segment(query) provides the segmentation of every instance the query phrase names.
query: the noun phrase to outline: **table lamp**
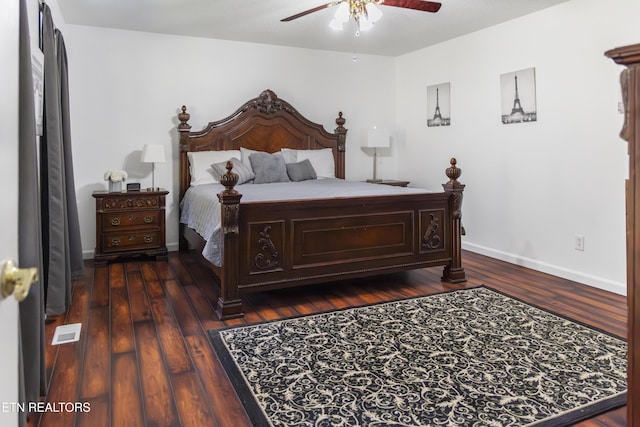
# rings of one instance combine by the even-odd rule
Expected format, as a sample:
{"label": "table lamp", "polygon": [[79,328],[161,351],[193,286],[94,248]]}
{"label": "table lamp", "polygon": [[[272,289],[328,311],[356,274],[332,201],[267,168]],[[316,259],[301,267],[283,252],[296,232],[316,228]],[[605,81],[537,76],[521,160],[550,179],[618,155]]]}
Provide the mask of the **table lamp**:
{"label": "table lamp", "polygon": [[152,163],[152,185],[150,189],[154,191],[158,189],[155,186],[155,163],[163,163],[167,160],[165,160],[164,146],[157,144],[145,144],[142,151],[141,158],[142,163]]}
{"label": "table lamp", "polygon": [[366,181],[369,182],[381,182],[382,180],[377,178],[376,174],[377,166],[377,158],[378,154],[377,149],[380,148],[390,148],[390,133],[388,130],[375,128],[368,130],[367,137],[362,146],[366,148],[374,148],[373,167],[373,178]]}

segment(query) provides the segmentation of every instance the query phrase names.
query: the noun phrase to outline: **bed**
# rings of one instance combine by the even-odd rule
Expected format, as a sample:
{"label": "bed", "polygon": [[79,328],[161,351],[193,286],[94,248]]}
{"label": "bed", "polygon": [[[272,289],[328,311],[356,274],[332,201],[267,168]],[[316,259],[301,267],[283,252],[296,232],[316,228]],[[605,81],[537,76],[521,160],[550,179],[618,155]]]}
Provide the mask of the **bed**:
{"label": "bed", "polygon": [[[192,131],[186,106],[178,115],[181,224],[179,230],[180,250],[204,250],[208,243],[207,237],[189,227],[189,221],[182,221],[187,196],[197,187],[201,193],[209,193],[218,205],[220,219],[214,241],[219,250],[218,263],[202,256],[203,262],[216,274],[220,287],[216,311],[221,320],[243,316],[241,296],[245,293],[342,280],[428,267],[444,266],[442,280],[454,283],[467,281],[461,259],[461,208],[464,185],[458,181],[461,172],[453,158],[445,172],[450,180],[443,185],[443,192],[432,192],[356,182],[354,192],[333,196],[316,196],[316,194],[332,194],[331,180],[338,185],[345,177],[346,121],[341,111],[335,121],[337,126],[332,134],[301,115],[294,107],[270,90],[265,90],[257,97],[248,101],[226,118],[210,123],[201,131]],[[310,190],[312,195],[270,199],[259,196],[273,184],[238,183],[243,174],[238,165],[245,162],[245,158],[222,162],[224,169],[213,184],[195,185],[194,181],[202,172],[193,168],[199,158],[239,152],[261,154],[249,157],[253,162],[258,156],[277,157],[286,151],[305,158],[299,165],[319,154],[332,161],[332,176],[308,181],[322,190]],[[294,189],[296,183],[272,185]]]}

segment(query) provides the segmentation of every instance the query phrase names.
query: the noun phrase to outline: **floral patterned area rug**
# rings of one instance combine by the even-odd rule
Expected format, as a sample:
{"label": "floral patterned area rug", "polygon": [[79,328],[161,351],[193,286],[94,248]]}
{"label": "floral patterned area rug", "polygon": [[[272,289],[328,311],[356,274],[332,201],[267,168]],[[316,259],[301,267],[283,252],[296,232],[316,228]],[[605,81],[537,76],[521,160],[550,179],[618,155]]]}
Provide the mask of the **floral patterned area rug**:
{"label": "floral patterned area rug", "polygon": [[486,287],[478,287],[433,295],[271,322],[210,331],[211,341],[255,426],[565,426],[626,403],[626,341],[527,304]]}

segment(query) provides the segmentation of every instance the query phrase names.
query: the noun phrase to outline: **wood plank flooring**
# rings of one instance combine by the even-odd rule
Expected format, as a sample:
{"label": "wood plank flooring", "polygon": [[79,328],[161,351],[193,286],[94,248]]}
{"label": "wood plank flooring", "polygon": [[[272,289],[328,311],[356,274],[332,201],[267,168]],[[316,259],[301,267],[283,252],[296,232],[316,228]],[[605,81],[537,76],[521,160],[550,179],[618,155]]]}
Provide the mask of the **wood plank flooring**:
{"label": "wood plank flooring", "polygon": [[[47,402],[89,402],[90,412],[47,412],[29,419],[29,427],[104,426],[223,426],[238,427],[251,425],[208,340],[207,330],[228,326],[320,312],[351,306],[430,294],[451,289],[485,284],[513,296],[620,336],[626,336],[626,298],[621,296],[465,251],[462,260],[469,281],[462,286],[440,283],[441,268],[426,269],[371,278],[248,295],[244,300],[245,318],[222,322],[215,317],[214,308],[218,290],[207,270],[200,265],[194,253],[170,253],[168,261],[133,260],[96,267],[87,260],[84,277],[76,282],[73,291],[73,303],[66,315],[50,320],[46,327],[46,368],[50,380]],[[82,322],[81,339],[75,343],[53,346],[49,344],[57,325]],[[626,408],[621,408],[579,423],[583,427],[626,425]]]}

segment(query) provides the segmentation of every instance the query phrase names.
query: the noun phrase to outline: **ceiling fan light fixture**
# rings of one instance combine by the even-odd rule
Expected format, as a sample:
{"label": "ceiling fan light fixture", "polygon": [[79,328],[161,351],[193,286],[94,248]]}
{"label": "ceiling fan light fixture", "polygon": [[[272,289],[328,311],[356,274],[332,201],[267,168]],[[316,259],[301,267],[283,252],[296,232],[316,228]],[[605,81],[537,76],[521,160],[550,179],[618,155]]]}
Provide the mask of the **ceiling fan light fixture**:
{"label": "ceiling fan light fixture", "polygon": [[348,22],[352,17],[358,33],[359,32],[360,21],[367,21],[364,25],[365,29],[374,23],[381,19],[382,15],[382,11],[377,8],[378,5],[392,6],[400,8],[416,10],[435,13],[440,9],[442,3],[425,0],[335,0],[328,3],[304,11],[285,18],[280,20],[283,22],[289,22],[315,12],[331,7],[338,6],[334,15],[334,19],[330,22],[330,27],[337,30],[341,30],[344,23]]}
{"label": "ceiling fan light fixture", "polygon": [[367,20],[372,24],[376,23],[378,21],[382,18],[383,14],[381,10],[373,3],[367,3],[365,7],[366,8],[366,12]]}
{"label": "ceiling fan light fixture", "polygon": [[353,17],[355,28],[355,33],[357,37],[361,31],[365,31],[372,28],[373,24],[382,18],[382,13],[376,5],[383,3],[383,0],[341,0],[336,3],[338,7],[333,19],[330,23],[330,28],[342,30],[343,24]]}
{"label": "ceiling fan light fixture", "polygon": [[350,13],[349,6],[347,2],[342,2],[339,4],[333,19],[329,25],[333,30],[342,31],[344,23],[348,22],[350,17]]}
{"label": "ceiling fan light fixture", "polygon": [[349,20],[350,16],[350,10],[349,5],[347,2],[343,1],[338,6],[338,7],[334,16],[334,20],[337,20],[343,23],[347,22]]}

